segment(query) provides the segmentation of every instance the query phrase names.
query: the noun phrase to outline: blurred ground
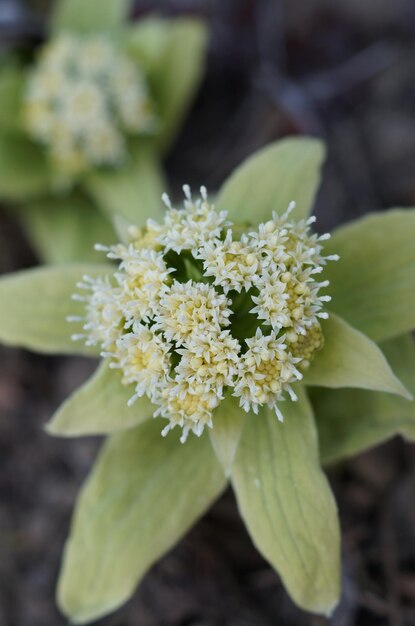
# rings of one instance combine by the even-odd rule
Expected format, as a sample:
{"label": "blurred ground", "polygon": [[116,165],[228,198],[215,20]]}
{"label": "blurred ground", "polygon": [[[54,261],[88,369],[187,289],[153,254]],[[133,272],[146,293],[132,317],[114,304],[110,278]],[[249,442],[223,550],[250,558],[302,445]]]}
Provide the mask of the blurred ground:
{"label": "blurred ground", "polygon": [[[185,182],[214,189],[241,159],[261,145],[286,134],[309,133],[324,137],[330,152],[316,212],[322,230],[367,212],[392,206],[415,205],[415,3],[411,0],[345,0],[335,3],[330,0],[210,0],[137,1],[135,15],[156,8],[168,14],[188,12],[209,18],[212,29],[207,75],[189,119],[166,164],[174,190]],[[329,473],[339,503],[344,539],[344,592],[341,606],[330,622],[301,613],[288,599],[274,574],[256,552],[239,521],[232,495],[226,494],[186,538],[150,572],[131,602],[117,613],[97,623],[101,626],[404,626],[415,624],[415,447],[396,440],[340,466]],[[50,439],[41,427],[66,395],[87,377],[92,367],[88,361],[42,357],[2,347],[0,357],[0,626],[59,626],[66,623],[53,606],[53,590],[73,500],[96,452],[98,441],[63,441]],[[0,30],[1,43],[31,46],[43,36],[42,18],[25,13],[25,3],[0,0],[0,21],[8,16],[8,27]],[[36,263],[16,224],[3,214],[0,219],[0,271],[7,272]],[[49,3],[36,0],[31,7],[41,9]]]}

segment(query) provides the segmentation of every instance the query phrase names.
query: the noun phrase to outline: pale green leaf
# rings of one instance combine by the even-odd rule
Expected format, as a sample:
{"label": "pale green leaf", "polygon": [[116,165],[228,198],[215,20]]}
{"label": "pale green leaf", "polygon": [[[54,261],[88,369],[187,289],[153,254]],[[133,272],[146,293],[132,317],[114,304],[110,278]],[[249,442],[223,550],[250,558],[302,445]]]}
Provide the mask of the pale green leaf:
{"label": "pale green leaf", "polygon": [[392,371],[382,352],[374,342],[332,312],[328,320],[324,320],[321,324],[325,342],[323,349],[317,353],[304,377],[305,384],[336,388],[345,387],[354,387],[387,392],[396,394],[406,397],[411,396]]}
{"label": "pale green leaf", "polygon": [[325,272],[326,277],[331,280],[330,293],[333,298],[331,307],[353,325],[376,341],[381,341],[401,334],[415,328],[415,209],[395,209],[383,213],[370,215],[339,228],[334,232],[332,238],[325,246],[327,253],[337,252],[341,258],[338,263],[329,263]]}
{"label": "pale green leaf", "polygon": [[[313,391],[312,397],[315,409],[320,441],[321,458],[325,462],[332,462],[360,452],[397,434],[401,434],[411,440],[415,440],[415,400],[410,401],[388,394],[354,390],[342,390],[336,391],[320,389]],[[408,334],[380,344],[391,365],[410,391],[415,395],[415,347],[413,338]]]}
{"label": "pale green leaf", "polygon": [[62,31],[69,31],[82,34],[102,31],[115,30],[122,26],[126,20],[129,8],[132,0],[56,0],[55,7],[51,22],[51,29],[56,34]]}
{"label": "pale green leaf", "polygon": [[172,20],[159,17],[150,16],[142,19],[128,26],[126,30],[124,39],[126,52],[143,68],[149,81],[156,84],[156,82],[163,73],[163,61],[165,57],[169,38],[169,30],[173,25]]}
{"label": "pale green leaf", "polygon": [[19,201],[39,195],[49,190],[51,179],[48,163],[41,149],[25,138],[21,136],[1,133],[0,138],[0,199],[10,201]]}
{"label": "pale green leaf", "polygon": [[116,609],[130,597],[139,581],[154,562],[172,547],[206,510],[224,489],[226,480],[213,452],[207,432],[199,439],[191,435],[184,445],[179,443],[179,433],[174,431],[164,438],[159,434],[165,422],[157,419],[148,421],[135,429],[113,436],[104,447],[90,477],[82,491],[76,508],[69,539],[66,548],[58,589],[58,600],[61,610],[75,623],[87,623]]}
{"label": "pale green leaf", "polygon": [[270,409],[263,408],[257,416],[250,414],[246,420],[232,470],[232,480],[241,514],[256,547],[277,571],[294,601],[302,608],[316,613],[331,614],[338,601],[340,560],[339,531],[336,506],[328,484],[319,464],[317,438],[311,409],[303,391],[298,402],[287,401],[282,407],[285,419],[282,424]]}
{"label": "pale green leaf", "polygon": [[297,206],[291,215],[296,219],[307,218],[312,207],[320,179],[320,172],[325,153],[323,144],[318,140],[310,138],[288,138],[269,145],[256,153],[240,165],[221,188],[216,203],[218,209],[227,210],[230,218],[253,225],[271,219],[273,209],[280,215],[286,210],[290,202],[295,201]]}
{"label": "pale green leaf", "polygon": [[22,68],[12,61],[6,59],[5,64],[1,67],[0,74],[0,130],[3,132],[21,131],[21,123],[20,114],[24,85],[26,76]]}
{"label": "pale green leaf", "polygon": [[220,404],[213,414],[213,428],[209,430],[209,433],[214,450],[222,466],[226,476],[230,476],[231,469],[239,442],[242,429],[246,414],[239,406],[238,400],[231,396],[227,396]]}
{"label": "pale green leaf", "polygon": [[92,277],[106,274],[111,266],[98,264],[76,264],[66,266],[46,267],[21,271],[0,278],[0,340],[4,344],[46,353],[77,354],[95,355],[99,349],[86,348],[82,341],[75,342],[71,338],[72,334],[82,332],[80,323],[69,323],[66,317],[74,315],[85,316],[85,307],[83,303],[75,302],[71,297],[77,290],[76,284],[86,274]]}
{"label": "pale green leaf", "polygon": [[127,219],[120,215],[114,215],[112,220],[113,226],[119,241],[125,244],[131,243],[132,238],[130,233],[130,229],[133,225],[130,220]]}
{"label": "pale green leaf", "polygon": [[127,405],[134,392],[134,388],[122,386],[120,370],[110,368],[105,360],[90,379],[67,399],[60,407],[45,428],[50,434],[67,437],[108,434],[133,427],[152,417],[155,408],[146,397],[137,399],[131,407]]}
{"label": "pale green leaf", "polygon": [[130,160],[126,166],[117,171],[109,171],[95,172],[88,175],[84,181],[85,187],[109,218],[119,215],[133,224],[139,226],[144,225],[147,219],[151,217],[157,219],[162,213],[162,204],[161,197],[166,188],[165,180],[157,157],[148,149],[135,147],[131,152]]}
{"label": "pale green leaf", "polygon": [[127,48],[130,54],[146,69],[161,126],[157,142],[162,149],[166,149],[178,131],[195,93],[203,74],[207,37],[207,28],[200,20],[184,18],[171,20],[155,18],[149,18],[141,21],[130,29],[127,39]]}
{"label": "pale green leaf", "polygon": [[73,194],[63,197],[56,196],[26,203],[20,211],[19,215],[27,234],[40,258],[43,262],[55,264],[74,261],[83,262],[96,262],[99,258],[94,248],[94,244],[98,243],[106,245],[113,244],[117,238],[110,221],[88,200],[79,194]]}

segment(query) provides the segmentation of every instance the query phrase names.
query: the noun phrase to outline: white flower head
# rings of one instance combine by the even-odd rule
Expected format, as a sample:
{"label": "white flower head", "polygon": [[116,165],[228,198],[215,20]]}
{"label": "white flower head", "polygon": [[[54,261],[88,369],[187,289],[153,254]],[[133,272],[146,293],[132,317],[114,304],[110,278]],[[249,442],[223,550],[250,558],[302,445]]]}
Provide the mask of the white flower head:
{"label": "white flower head", "polygon": [[81,79],[72,85],[67,85],[66,90],[65,97],[62,103],[59,115],[65,122],[66,127],[70,130],[73,136],[79,134],[80,136],[98,121],[105,119],[106,113],[106,107],[105,96],[98,84],[96,84],[86,79]]}
{"label": "white flower head", "polygon": [[126,152],[124,139],[115,126],[107,119],[103,118],[95,122],[85,129],[85,156],[89,163],[95,166],[112,165],[116,166],[123,162]]}
{"label": "white flower head", "polygon": [[188,381],[189,387],[195,394],[200,393],[204,394],[214,389],[219,398],[223,399],[223,391],[225,387],[233,387],[237,374],[240,355],[240,345],[237,339],[233,338],[229,330],[218,332],[203,332],[195,335],[193,339],[187,342],[186,347],[176,351],[182,358],[176,369],[176,380]]}
{"label": "white flower head", "polygon": [[79,301],[86,303],[86,314],[85,318],[72,317],[69,321],[84,321],[84,327],[85,334],[73,335],[73,340],[85,340],[86,346],[91,346],[100,345],[103,352],[111,351],[115,345],[119,337],[125,322],[122,309],[120,305],[120,289],[112,285],[108,276],[95,278],[84,276],[82,281],[77,286],[81,293],[74,294],[73,299]]}
{"label": "white flower head", "polygon": [[224,239],[217,238],[206,242],[200,249],[196,257],[202,260],[206,276],[213,277],[214,284],[223,288],[226,294],[231,289],[240,292],[242,289],[249,290],[256,276],[259,265],[259,257],[246,234],[242,234],[240,238],[235,240],[233,238],[233,232],[229,228]]}
{"label": "white flower head", "polygon": [[150,328],[139,322],[135,322],[130,332],[122,334],[118,339],[113,353],[115,360],[113,366],[121,369],[123,374],[123,384],[135,386],[135,393],[132,397],[131,402],[147,393],[153,398],[158,395],[168,380],[171,366],[169,353],[170,345],[164,341]]}
{"label": "white flower head", "polygon": [[175,270],[172,268],[168,269],[161,253],[143,248],[136,249],[133,243],[128,246],[119,245],[108,253],[108,258],[120,260],[119,271],[114,274],[121,290],[119,298],[122,304],[127,326],[132,326],[136,320],[149,320],[157,314],[162,296],[170,280],[170,274]]}
{"label": "white flower head", "polygon": [[110,278],[84,280],[80,285],[86,305],[85,334],[75,336],[91,345],[100,345],[103,356],[110,359],[112,366],[121,369],[123,383],[132,389],[131,403],[145,394],[155,406],[154,415],[169,421],[162,431],[164,435],[177,426],[183,430],[181,440],[185,441],[190,431],[199,437],[206,427],[212,427],[212,413],[220,404],[226,394],[235,396],[244,410],[257,413],[264,404],[274,410],[279,420],[284,418],[279,405],[284,400],[297,400],[292,385],[299,381],[324,341],[320,320],[328,316],[323,306],[331,298],[323,293],[329,282],[316,280],[326,262],[337,257],[323,255],[323,242],[326,237],[311,234],[312,219],[295,222],[290,217],[291,207],[282,217],[275,214],[255,231],[245,232],[228,220],[226,212],[217,212],[209,202],[204,187],[199,199],[193,200],[189,188],[185,185],[185,202],[182,208],[174,208],[166,196],[167,211],[162,221],[148,220],[144,228],[130,227],[130,243],[96,248],[106,252],[109,259],[117,263]]}
{"label": "white flower head", "polygon": [[238,378],[235,386],[234,395],[240,398],[240,406],[247,411],[252,410],[257,413],[259,407],[266,404],[275,410],[279,419],[283,419],[277,403],[282,399],[283,392],[287,391],[293,399],[295,397],[290,385],[302,378],[302,374],[298,371],[296,365],[301,359],[293,357],[287,350],[284,336],[277,337],[274,331],[264,336],[260,328],[258,328],[254,337],[246,340],[248,348],[240,360]]}
{"label": "white flower head", "polygon": [[327,317],[326,312],[320,311],[324,302],[330,301],[330,296],[318,294],[320,289],[329,285],[326,281],[316,282],[313,278],[311,269],[306,264],[305,269],[292,266],[290,271],[280,271],[276,270],[271,274],[268,270],[262,273],[257,283],[258,295],[252,295],[252,300],[256,306],[250,310],[255,314],[266,324],[277,330],[286,328],[293,329],[298,333],[305,334],[307,328],[316,322],[319,317]]}
{"label": "white flower head", "polygon": [[166,216],[157,241],[167,250],[172,250],[179,253],[186,249],[195,253],[202,244],[219,236],[227,223],[227,211],[216,211],[208,201],[206,188],[200,187],[201,197],[193,202],[189,185],[183,187],[185,195],[184,207],[180,209],[173,208],[168,196],[164,194],[163,199],[167,207]]}
{"label": "white flower head", "polygon": [[212,427],[212,414],[214,409],[219,405],[220,399],[213,389],[205,393],[201,394],[194,393],[191,389],[189,383],[185,381],[170,381],[164,388],[158,401],[159,407],[154,414],[155,418],[159,415],[167,419],[169,423],[162,431],[163,437],[176,426],[182,428],[181,443],[185,442],[190,431],[197,436],[201,436],[204,430],[205,426]]}
{"label": "white flower head", "polygon": [[[114,47],[108,43],[107,37],[100,35],[94,35],[96,36],[85,39],[82,46],[82,56],[78,59],[77,66],[79,73],[89,79],[97,77],[107,81],[113,75],[108,73],[108,68],[115,63],[120,63],[119,55]],[[131,80],[135,80],[134,71],[131,71]],[[134,66],[127,61],[129,68]],[[124,61],[124,56],[121,60]]]}
{"label": "white flower head", "polygon": [[160,331],[165,336],[167,341],[173,341],[179,346],[207,332],[219,332],[221,326],[229,326],[229,318],[232,312],[229,307],[231,303],[224,294],[219,293],[210,285],[203,283],[195,283],[190,280],[185,283],[180,283],[175,279],[169,288],[165,289],[160,300],[158,310],[154,317],[155,323],[154,328]]}

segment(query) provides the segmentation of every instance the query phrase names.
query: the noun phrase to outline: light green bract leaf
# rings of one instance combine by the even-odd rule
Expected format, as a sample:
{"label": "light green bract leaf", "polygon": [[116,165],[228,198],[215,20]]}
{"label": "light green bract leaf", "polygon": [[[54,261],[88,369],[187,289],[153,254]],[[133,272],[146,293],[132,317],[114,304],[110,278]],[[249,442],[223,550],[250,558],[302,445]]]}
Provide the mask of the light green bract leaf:
{"label": "light green bract leaf", "polygon": [[134,225],[130,221],[119,215],[115,215],[112,221],[114,229],[118,238],[121,243],[127,244],[131,241],[130,227]]}
{"label": "light green bract leaf", "polygon": [[7,58],[4,62],[5,64],[0,71],[0,131],[9,133],[13,131],[20,132],[20,117],[19,113],[21,108],[22,98],[25,80],[25,72],[16,64],[8,64]]}
{"label": "light green bract leaf", "polygon": [[225,488],[226,481],[206,434],[199,439],[192,436],[182,446],[175,431],[164,438],[160,435],[161,425],[160,420],[150,420],[135,429],[113,436],[104,447],[90,477],[82,491],[76,509],[69,539],[66,547],[58,591],[58,602],[65,615],[75,623],[87,623],[116,609],[130,597],[139,581],[153,563],[174,545],[206,510]]}
{"label": "light green bract leaf", "polygon": [[126,20],[129,8],[131,4],[131,0],[58,0],[55,4],[55,8],[51,22],[51,29],[55,34],[62,31],[69,31],[83,33],[98,32],[108,30],[114,30],[120,27]]}
{"label": "light green bract leaf", "polygon": [[311,364],[304,377],[304,384],[336,388],[343,387],[354,387],[387,392],[396,394],[406,397],[410,395],[392,371],[387,361],[378,346],[362,333],[334,314],[330,314],[330,318],[321,322],[325,343],[322,350],[317,352]]}
{"label": "light green bract leaf", "polygon": [[94,262],[98,260],[98,256],[93,246],[97,243],[106,245],[113,244],[116,236],[113,228],[107,218],[103,216],[92,203],[80,195],[73,194],[66,197],[46,198],[28,203],[20,210],[20,218],[27,233],[42,261],[46,263],[59,264],[73,261],[84,262]]}
{"label": "light green bract leaf", "polygon": [[162,205],[161,196],[166,189],[166,185],[158,159],[149,149],[141,149],[136,147],[131,154],[131,159],[125,167],[117,171],[95,172],[87,176],[84,181],[84,186],[110,219],[118,215],[138,226],[143,226],[149,217],[156,219],[162,214]]}
{"label": "light green bract leaf", "polygon": [[230,218],[253,225],[271,219],[273,209],[280,215],[286,210],[290,202],[295,201],[296,207],[291,215],[298,220],[309,216],[320,180],[320,172],[325,153],[323,144],[319,140],[308,138],[288,138],[269,145],[256,153],[239,166],[222,187],[217,198],[216,205],[218,209],[227,210]]}
{"label": "light green bract leaf", "polygon": [[85,274],[93,277],[106,274],[111,266],[102,264],[77,264],[68,266],[46,267],[26,270],[2,277],[0,281],[0,340],[4,344],[46,353],[95,355],[100,349],[87,348],[81,341],[74,342],[71,338],[72,334],[82,332],[80,323],[68,323],[67,316],[85,315],[84,304],[73,300],[72,296],[77,290],[76,285]]}
{"label": "light green bract leaf", "polygon": [[311,409],[303,391],[298,402],[285,402],[282,408],[285,418],[282,424],[269,409],[261,409],[258,416],[252,414],[247,417],[232,470],[232,480],[241,514],[256,547],[278,572],[294,601],[302,608],[316,613],[331,614],[338,601],[340,558],[339,531],[336,506],[328,484],[319,464],[317,438]]}
{"label": "light green bract leaf", "polygon": [[121,376],[118,370],[110,368],[105,360],[91,378],[68,398],[58,410],[47,425],[46,429],[50,434],[69,437],[79,436],[108,434],[133,427],[152,417],[154,409],[147,397],[137,399],[132,406],[128,406],[128,402],[135,390],[122,385]]}
{"label": "light green bract leaf", "polygon": [[162,74],[163,68],[163,60],[166,54],[166,49],[169,36],[169,28],[173,25],[172,21],[157,17],[147,17],[127,27],[125,34],[125,47],[127,52],[132,58],[136,60],[145,71],[149,80],[153,82],[156,89],[156,79]]}
{"label": "light green bract leaf", "polygon": [[236,398],[229,396],[223,400],[213,414],[213,428],[209,430],[209,433],[214,450],[222,466],[226,476],[230,476],[232,466],[238,445],[246,414],[239,406],[239,402]]}
{"label": "light green bract leaf", "polygon": [[16,202],[37,196],[48,191],[51,181],[49,167],[44,155],[38,147],[23,137],[15,135],[9,135],[2,133],[0,137],[0,197],[4,200]]}
{"label": "light green bract leaf", "polygon": [[[411,440],[415,440],[415,400],[410,401],[384,393],[378,393],[356,390],[346,390],[334,391],[319,389],[313,392],[312,396],[315,409],[320,441],[321,457],[324,462],[332,462],[355,454],[380,443],[393,435],[400,434]],[[410,391],[415,395],[415,346],[413,338],[408,334],[381,344],[382,349],[394,369]]]}
{"label": "light green bract leaf", "polygon": [[342,257],[338,263],[330,263],[325,270],[325,276],[330,280],[331,308],[354,326],[376,341],[381,341],[396,336],[413,329],[415,325],[415,209],[397,209],[378,214],[373,214],[339,228],[333,234],[332,239],[325,244],[324,252],[330,254],[334,251]]}
{"label": "light green bract leaf", "polygon": [[130,29],[127,39],[127,51],[145,68],[157,108],[157,113],[160,118],[161,127],[156,140],[159,147],[165,150],[171,143],[180,126],[197,88],[202,76],[207,38],[207,28],[200,20],[185,18],[171,20],[150,18],[141,21]]}

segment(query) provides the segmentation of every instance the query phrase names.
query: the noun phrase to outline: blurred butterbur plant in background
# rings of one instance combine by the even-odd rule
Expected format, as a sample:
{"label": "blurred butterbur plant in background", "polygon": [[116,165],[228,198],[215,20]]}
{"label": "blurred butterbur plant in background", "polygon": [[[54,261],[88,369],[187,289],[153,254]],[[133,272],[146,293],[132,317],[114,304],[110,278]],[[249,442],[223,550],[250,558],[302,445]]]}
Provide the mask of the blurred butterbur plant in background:
{"label": "blurred butterbur plant in background", "polygon": [[160,197],[166,187],[161,161],[177,132],[201,77],[207,32],[202,22],[191,18],[164,19],[150,16],[136,23],[127,23],[131,0],[90,1],[86,4],[77,0],[58,0],[51,18],[49,38],[38,51],[30,66],[6,58],[0,70],[0,198],[16,207],[28,235],[41,258],[48,262],[58,262],[90,260],[94,241],[109,243],[115,238],[111,218],[116,214],[128,220],[140,221],[139,213],[156,215],[162,208]]}
{"label": "blurred butterbur plant in background", "polygon": [[398,432],[413,437],[415,416],[413,365],[415,354],[411,331],[415,325],[415,211],[402,208],[370,216],[335,230],[331,238],[313,234],[311,213],[325,150],[317,139],[287,139],[268,146],[244,162],[222,186],[213,204],[203,187],[199,199],[185,186],[185,203],[178,208],[164,195],[167,210],[163,219],[150,219],[128,229],[126,240],[114,246],[97,246],[106,252],[110,262],[64,265],[23,271],[0,280],[0,337],[5,343],[47,353],[81,354],[104,357],[95,374],[61,406],[46,428],[51,433],[62,436],[109,435],[80,494],[66,547],[58,588],[59,607],[74,623],[87,623],[125,603],[149,567],[181,538],[230,483],[249,534],[260,552],[277,571],[293,600],[305,610],[330,616],[340,597],[340,539],[336,505],[320,462],[336,461]]}

